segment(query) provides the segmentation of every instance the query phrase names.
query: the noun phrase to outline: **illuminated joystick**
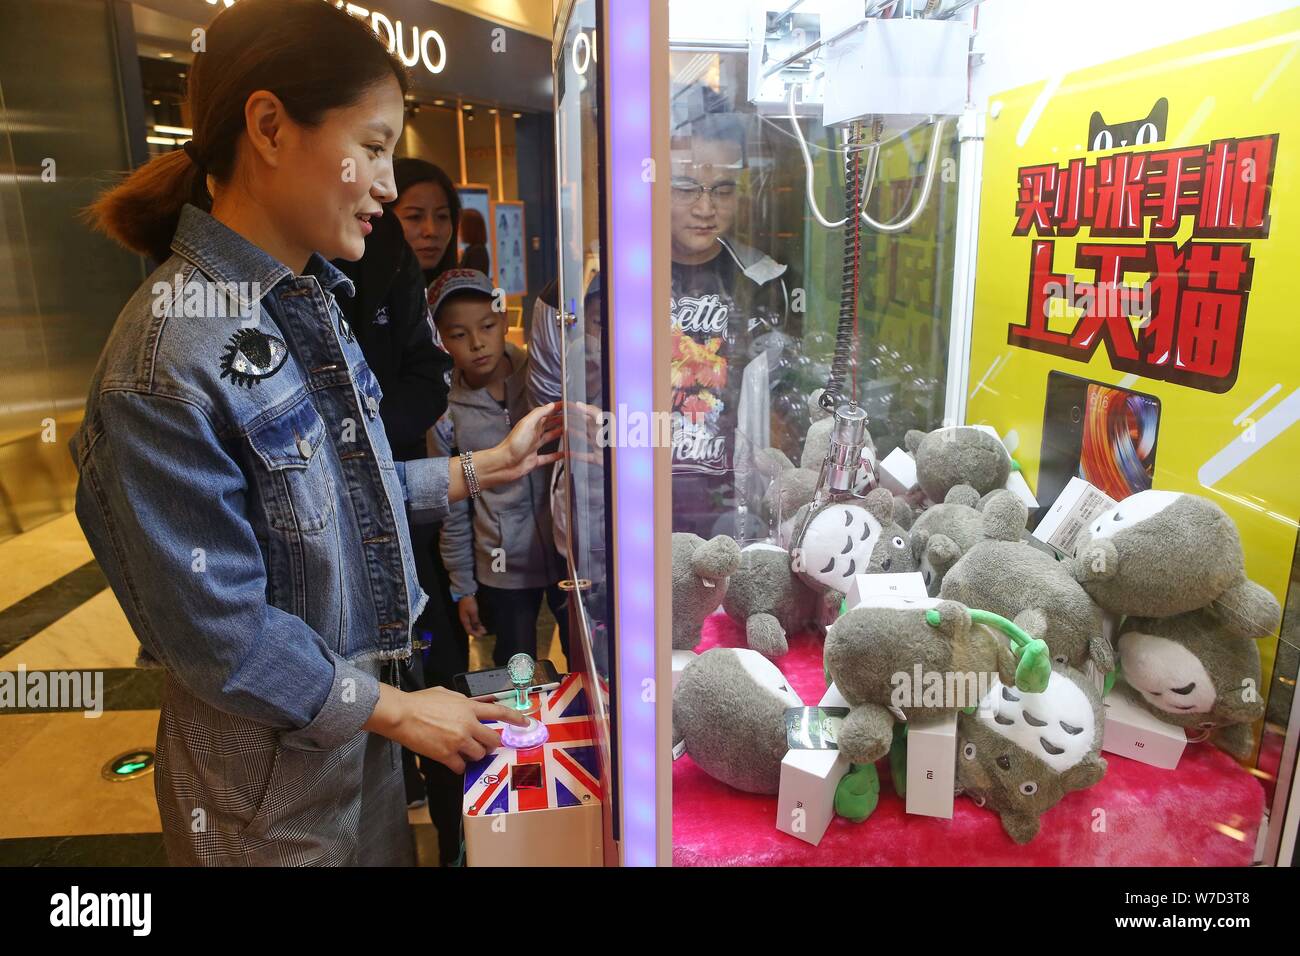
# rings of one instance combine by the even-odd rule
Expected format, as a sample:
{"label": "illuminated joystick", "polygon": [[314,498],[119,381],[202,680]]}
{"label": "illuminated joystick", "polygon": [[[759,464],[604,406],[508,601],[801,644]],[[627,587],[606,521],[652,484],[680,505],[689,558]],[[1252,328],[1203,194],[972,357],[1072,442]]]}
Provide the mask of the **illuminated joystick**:
{"label": "illuminated joystick", "polygon": [[[515,699],[507,705],[521,712],[533,710],[534,705],[529,699],[528,688],[532,681],[535,668],[534,660],[527,654],[521,653],[512,656],[507,663],[507,670],[512,683],[515,687]],[[526,725],[522,727],[507,723],[502,732],[502,741],[505,745],[518,750],[533,748],[545,743],[549,736],[549,732],[544,724],[530,716]]]}

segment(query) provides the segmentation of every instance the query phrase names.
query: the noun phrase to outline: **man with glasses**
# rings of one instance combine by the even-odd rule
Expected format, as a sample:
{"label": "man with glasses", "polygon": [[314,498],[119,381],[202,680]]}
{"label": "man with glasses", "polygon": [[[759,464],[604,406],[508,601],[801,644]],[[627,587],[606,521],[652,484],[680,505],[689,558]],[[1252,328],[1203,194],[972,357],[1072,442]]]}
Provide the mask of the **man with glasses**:
{"label": "man with glasses", "polygon": [[743,509],[754,510],[756,490],[747,464],[753,448],[767,444],[765,361],[761,337],[785,326],[789,302],[783,277],[787,267],[731,237],[747,173],[744,128],[734,114],[707,112],[674,130],[672,144],[672,294],[673,362],[673,530],[693,532],[707,538],[722,532],[742,539],[763,533]]}

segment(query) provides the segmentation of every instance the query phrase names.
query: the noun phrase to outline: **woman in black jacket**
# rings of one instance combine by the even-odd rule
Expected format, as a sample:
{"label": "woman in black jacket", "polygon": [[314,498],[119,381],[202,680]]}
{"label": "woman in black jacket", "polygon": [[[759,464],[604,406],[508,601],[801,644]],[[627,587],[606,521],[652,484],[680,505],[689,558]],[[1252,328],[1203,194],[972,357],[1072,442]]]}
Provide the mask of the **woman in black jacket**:
{"label": "woman in black jacket", "polygon": [[417,255],[427,288],[440,274],[457,266],[456,237],[461,219],[461,207],[458,193],[447,174],[435,164],[415,158],[400,158],[393,163],[398,199],[387,207],[401,224],[408,244]]}
{"label": "woman in black jacket", "polygon": [[[459,197],[449,178],[439,167],[420,159],[402,158],[393,163],[397,197],[373,223],[361,260],[335,263],[355,284],[355,296],[338,299],[384,395],[379,410],[397,460],[426,458],[426,433],[446,410],[451,359],[439,346],[428,312],[426,288],[440,273],[456,266],[455,236],[460,214]],[[412,533],[419,582],[430,598],[415,628],[416,641],[425,648],[403,675],[412,687],[451,686],[455,674],[468,670],[468,640],[450,598],[448,578],[438,551],[439,525],[420,525]],[[438,831],[441,862],[445,865],[458,858],[462,787],[461,776],[434,762],[418,758],[405,749],[402,756],[407,766],[408,799],[427,792],[431,820]]]}
{"label": "woman in black jacket", "polygon": [[385,214],[372,221],[373,230],[366,240],[366,252],[358,262],[335,261],[335,265],[354,282],[355,295],[338,297],[339,304],[358,338],[367,362],[379,381],[384,396],[380,411],[396,459],[403,461],[425,456],[425,435],[446,409],[447,385],[446,374],[451,368],[451,359],[436,343],[428,317],[424,276],[417,257],[405,239],[401,225],[386,206]]}

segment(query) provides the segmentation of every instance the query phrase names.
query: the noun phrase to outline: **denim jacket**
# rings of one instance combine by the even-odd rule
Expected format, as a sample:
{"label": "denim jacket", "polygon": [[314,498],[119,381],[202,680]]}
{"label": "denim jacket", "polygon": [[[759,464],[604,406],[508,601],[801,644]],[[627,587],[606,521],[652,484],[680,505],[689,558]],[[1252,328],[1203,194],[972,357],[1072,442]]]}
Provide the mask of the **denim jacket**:
{"label": "denim jacket", "polygon": [[69,445],[80,476],[76,499],[77,519],[143,647],[189,690],[216,708],[282,728],[284,745],[306,750],[328,750],[356,736],[378,700],[379,683],[361,662],[410,656],[410,627],[427,601],[416,576],[407,520],[438,521],[448,512],[446,459],[395,462],[378,413],[382,393],[333,297],[336,290],[352,295],[351,281],[317,254],[300,276],[197,207],[182,210],[170,257],[139,289],[118,317],[93,376],[84,422]]}

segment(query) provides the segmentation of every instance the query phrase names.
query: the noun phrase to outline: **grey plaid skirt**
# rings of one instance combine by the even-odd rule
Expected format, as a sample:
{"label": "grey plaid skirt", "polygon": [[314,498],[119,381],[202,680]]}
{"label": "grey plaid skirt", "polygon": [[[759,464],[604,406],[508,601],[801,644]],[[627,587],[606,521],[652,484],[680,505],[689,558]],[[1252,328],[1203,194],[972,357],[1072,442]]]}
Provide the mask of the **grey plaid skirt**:
{"label": "grey plaid skirt", "polygon": [[[333,751],[311,752],[281,746],[278,729],[217,710],[194,696],[168,673],[157,738],[155,784],[168,863],[187,866],[414,865],[414,848],[407,815],[400,746],[379,735],[363,732]],[[381,663],[375,661],[371,670],[377,677]]]}

